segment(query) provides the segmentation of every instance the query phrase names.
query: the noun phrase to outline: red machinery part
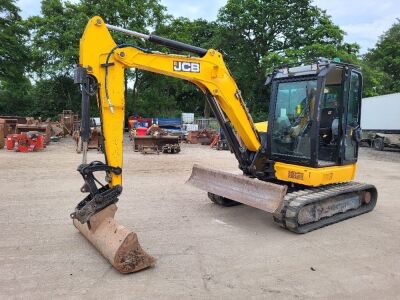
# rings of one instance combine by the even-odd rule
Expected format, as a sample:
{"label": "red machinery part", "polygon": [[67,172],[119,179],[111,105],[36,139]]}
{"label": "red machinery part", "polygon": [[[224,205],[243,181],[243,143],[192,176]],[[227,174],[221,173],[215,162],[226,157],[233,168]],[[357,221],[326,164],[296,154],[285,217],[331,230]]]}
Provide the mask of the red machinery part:
{"label": "red machinery part", "polygon": [[15,151],[20,152],[28,152],[29,150],[29,145],[30,145],[27,133],[25,132],[23,132],[17,135],[15,150]]}
{"label": "red machinery part", "polygon": [[44,139],[43,135],[39,134],[36,138],[36,149],[39,150],[43,150],[45,146],[44,143]]}
{"label": "red machinery part", "polygon": [[139,116],[130,116],[128,119],[128,126],[129,132],[132,128],[133,127],[142,127],[149,128],[153,123],[153,119],[151,118],[143,118]]}
{"label": "red machinery part", "polygon": [[147,128],[143,127],[140,127],[136,128],[136,135],[139,136],[145,136],[147,133]]}
{"label": "red machinery part", "polygon": [[38,132],[32,131],[28,132],[22,132],[18,134],[11,134],[7,136],[7,150],[14,150],[18,152],[30,152],[34,151],[43,150],[45,145],[44,144],[44,139],[43,135]]}
{"label": "red machinery part", "polygon": [[8,134],[6,140],[6,146],[7,150],[14,150],[16,135],[14,134]]}

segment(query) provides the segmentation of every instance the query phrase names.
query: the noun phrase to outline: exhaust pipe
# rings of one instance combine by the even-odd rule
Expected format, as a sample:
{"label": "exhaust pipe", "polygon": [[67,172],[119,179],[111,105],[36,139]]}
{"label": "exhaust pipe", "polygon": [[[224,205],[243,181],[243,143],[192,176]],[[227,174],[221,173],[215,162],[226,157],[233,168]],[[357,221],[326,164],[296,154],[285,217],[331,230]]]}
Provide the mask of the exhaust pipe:
{"label": "exhaust pipe", "polygon": [[76,219],[72,220],[74,225],[112,265],[121,273],[131,273],[139,271],[155,265],[155,258],[147,254],[140,246],[136,233],[119,224],[115,221],[114,216],[117,209],[116,205],[112,204],[94,215],[90,218],[89,222],[82,224]]}

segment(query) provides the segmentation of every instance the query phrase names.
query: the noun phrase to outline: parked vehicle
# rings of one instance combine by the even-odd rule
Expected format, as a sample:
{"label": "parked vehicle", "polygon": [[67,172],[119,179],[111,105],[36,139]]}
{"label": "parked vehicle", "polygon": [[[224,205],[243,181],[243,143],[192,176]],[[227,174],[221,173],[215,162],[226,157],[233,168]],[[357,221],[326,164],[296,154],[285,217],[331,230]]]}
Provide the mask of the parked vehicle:
{"label": "parked vehicle", "polygon": [[361,120],[362,136],[362,141],[375,149],[381,151],[386,147],[396,147],[400,148],[400,93],[394,93],[380,96],[364,98],[362,101]]}

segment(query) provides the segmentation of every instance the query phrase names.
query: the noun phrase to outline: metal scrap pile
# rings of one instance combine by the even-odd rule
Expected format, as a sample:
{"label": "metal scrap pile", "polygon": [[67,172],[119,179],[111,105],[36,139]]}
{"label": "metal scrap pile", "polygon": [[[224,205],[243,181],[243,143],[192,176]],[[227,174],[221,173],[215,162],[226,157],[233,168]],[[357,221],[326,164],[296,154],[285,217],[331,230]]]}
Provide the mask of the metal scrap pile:
{"label": "metal scrap pile", "polygon": [[63,111],[59,116],[59,123],[61,127],[64,132],[64,136],[68,134],[72,136],[75,130],[79,129],[79,122],[78,115],[72,111],[70,110],[63,110]]}
{"label": "metal scrap pile", "polygon": [[24,132],[17,134],[9,134],[7,137],[7,150],[13,150],[17,152],[30,152],[42,150],[45,148],[44,139],[42,134],[36,131],[27,131],[29,132]]}
{"label": "metal scrap pile", "polygon": [[0,116],[0,149],[5,147],[5,138],[7,142],[7,149],[25,152],[36,150],[41,150],[50,142],[51,130],[50,122],[43,122],[39,119],[37,120],[31,117],[9,116]]}
{"label": "metal scrap pile", "polygon": [[[52,141],[56,141],[68,134],[72,135],[74,129],[77,125],[79,123],[77,114],[76,114],[66,109],[63,113],[59,115],[59,121],[53,122],[49,119],[42,121],[41,118],[36,119],[32,117],[10,116],[0,116],[0,149],[4,148],[8,137],[8,147],[10,150],[17,149],[19,144],[21,149],[26,149],[20,146],[24,144],[28,145],[39,144],[29,149],[41,150]],[[43,140],[43,147],[42,144],[42,138]]]}
{"label": "metal scrap pile", "polygon": [[167,131],[161,128],[158,125],[154,124],[147,128],[146,135],[137,135],[134,130],[133,139],[134,151],[138,151],[142,153],[142,154],[153,153],[159,154],[160,152],[172,154],[180,152],[180,140],[179,136],[174,136],[170,135]]}
{"label": "metal scrap pile", "polygon": [[182,113],[182,120],[184,128],[186,131],[186,135],[185,139],[188,143],[195,144],[210,145],[215,139],[218,135],[219,130],[219,126],[215,118],[199,118],[195,119],[194,114],[188,113]]}
{"label": "metal scrap pile", "polygon": [[50,139],[52,134],[51,129],[51,124],[49,120],[45,121],[47,122],[42,122],[40,118],[39,119],[35,119],[31,117],[27,117],[26,119],[26,123],[24,124],[17,124],[16,126],[15,133],[17,134],[25,132],[38,132],[42,134],[44,138],[44,141],[46,145],[50,143]]}
{"label": "metal scrap pile", "polygon": [[227,141],[222,133],[218,134],[216,134],[213,139],[210,145],[210,149],[211,148],[218,150],[230,150],[229,145]]}
{"label": "metal scrap pile", "polygon": [[[103,151],[103,139],[101,129],[101,123],[100,118],[91,118],[90,121],[90,134],[87,149],[94,149],[99,151]],[[80,136],[80,125],[79,123],[74,125],[74,130],[72,136],[76,143],[76,152],[80,154],[83,150],[83,145],[82,140]]]}
{"label": "metal scrap pile", "polygon": [[187,139],[188,143],[194,144],[198,144],[199,143],[203,145],[210,145],[217,133],[216,130],[212,129],[202,129],[204,130],[194,131],[190,131],[187,136]]}
{"label": "metal scrap pile", "polygon": [[167,131],[166,131],[158,126],[159,125],[153,124],[147,130],[146,135],[153,136],[164,136],[168,135]]}
{"label": "metal scrap pile", "polygon": [[62,125],[58,122],[51,122],[51,129],[52,133],[51,137],[51,141],[58,141],[60,137],[64,137],[65,135]]}

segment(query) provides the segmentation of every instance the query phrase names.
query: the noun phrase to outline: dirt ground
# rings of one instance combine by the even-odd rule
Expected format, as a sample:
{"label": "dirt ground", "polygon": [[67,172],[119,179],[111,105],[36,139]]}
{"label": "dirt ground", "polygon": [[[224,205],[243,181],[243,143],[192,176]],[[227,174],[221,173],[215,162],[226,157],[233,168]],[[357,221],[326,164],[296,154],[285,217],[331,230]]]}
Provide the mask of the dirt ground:
{"label": "dirt ground", "polygon": [[[128,142],[125,146],[124,191],[120,199],[117,217],[121,224],[136,231],[143,247],[158,260],[155,267],[136,274],[121,275],[85,240],[73,226],[69,215],[83,196],[79,191],[83,181],[75,170],[81,159],[76,153],[71,139],[64,139],[57,143],[52,143],[44,152],[24,154],[0,150],[0,298],[66,298],[189,299],[236,299],[285,298],[289,299],[336,298],[374,299],[379,298],[398,299],[400,291],[400,155],[400,151],[380,152],[365,148],[361,149],[357,180],[375,184],[379,192],[378,204],[373,212],[303,235],[292,234],[274,225],[271,215],[250,207],[242,206],[224,208],[211,203],[204,192],[185,184],[194,162],[222,170],[237,171],[237,163],[230,152],[212,150],[205,146],[185,145],[179,155],[142,155],[131,150]],[[91,150],[89,160],[101,159],[103,155]]]}

